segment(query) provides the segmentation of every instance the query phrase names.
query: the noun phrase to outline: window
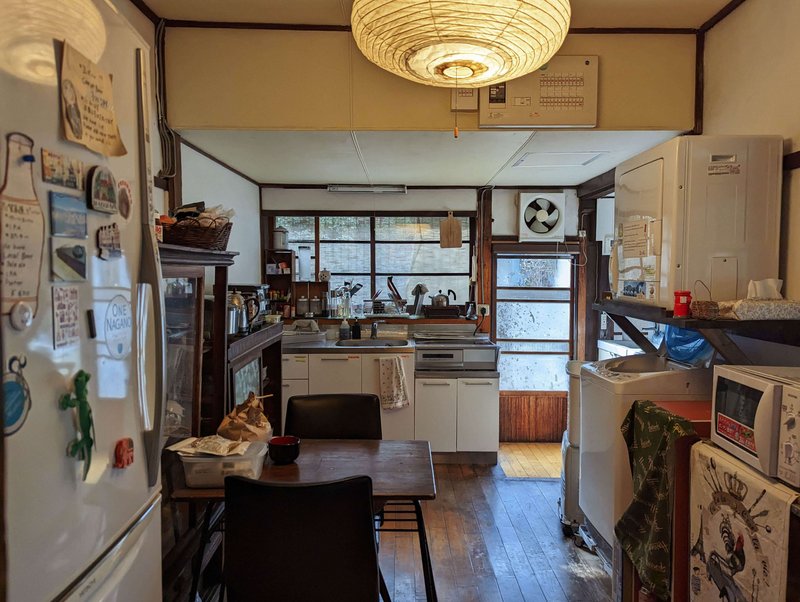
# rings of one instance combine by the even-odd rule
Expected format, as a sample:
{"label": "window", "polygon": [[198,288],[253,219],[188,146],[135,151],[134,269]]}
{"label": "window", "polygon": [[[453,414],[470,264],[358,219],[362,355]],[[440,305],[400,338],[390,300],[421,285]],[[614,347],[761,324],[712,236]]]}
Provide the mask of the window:
{"label": "window", "polygon": [[497,254],[496,259],[496,300],[495,311],[496,339],[502,351],[499,368],[501,377],[500,388],[504,390],[567,390],[566,363],[571,356],[572,322],[572,289],[573,275],[571,258],[549,255],[522,254],[514,255]]}
{"label": "window", "polygon": [[387,276],[393,276],[393,282],[403,296],[411,302],[413,298],[411,292],[417,283],[425,283],[431,292],[453,290],[459,303],[468,299],[471,256],[470,217],[457,217],[461,224],[463,246],[456,249],[444,249],[439,246],[439,222],[445,216],[343,216],[339,215],[309,216],[285,216],[275,215],[275,225],[287,228],[289,247],[297,252],[301,245],[313,245],[317,259],[312,269],[316,272],[323,267],[331,271],[331,288],[339,286],[346,281],[362,283],[362,299],[371,297],[373,290],[382,290],[381,299],[388,299]]}

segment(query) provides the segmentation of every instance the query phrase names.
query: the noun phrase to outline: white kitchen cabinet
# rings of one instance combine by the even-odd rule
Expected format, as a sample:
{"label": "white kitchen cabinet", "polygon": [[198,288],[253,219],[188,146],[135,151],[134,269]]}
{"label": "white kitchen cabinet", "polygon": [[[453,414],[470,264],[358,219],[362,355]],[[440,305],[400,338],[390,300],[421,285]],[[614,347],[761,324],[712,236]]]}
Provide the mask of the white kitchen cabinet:
{"label": "white kitchen cabinet", "polygon": [[410,405],[402,408],[389,410],[381,410],[381,423],[383,439],[402,440],[411,440],[415,438],[414,361],[414,354],[363,354],[361,361],[361,392],[380,396],[380,375],[379,371],[380,359],[398,357],[402,360]]}
{"label": "white kitchen cabinet", "polygon": [[342,393],[361,393],[361,368],[362,360],[360,354],[309,354],[309,394]]}
{"label": "white kitchen cabinet", "polygon": [[287,403],[290,397],[298,395],[308,395],[309,391],[308,379],[290,379],[282,381],[281,402],[281,433],[285,435],[285,426]]}
{"label": "white kitchen cabinet", "polygon": [[282,354],[282,380],[289,380],[308,379],[308,364],[309,358],[308,354]]}
{"label": "white kitchen cabinet", "polygon": [[499,447],[499,378],[459,378],[457,386],[457,422],[456,447],[457,451],[484,452],[497,452]]}
{"label": "white kitchen cabinet", "polygon": [[454,379],[415,379],[415,439],[429,441],[433,452],[456,452],[456,436],[458,381]]}

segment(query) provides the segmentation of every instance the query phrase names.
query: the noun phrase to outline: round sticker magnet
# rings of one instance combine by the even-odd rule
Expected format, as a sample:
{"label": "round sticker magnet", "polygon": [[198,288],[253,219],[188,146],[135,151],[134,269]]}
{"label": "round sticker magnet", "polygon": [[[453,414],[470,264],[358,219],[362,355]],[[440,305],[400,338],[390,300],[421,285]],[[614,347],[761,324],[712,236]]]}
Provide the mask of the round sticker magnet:
{"label": "round sticker magnet", "polygon": [[132,310],[130,302],[120,295],[116,295],[109,303],[104,319],[106,345],[111,356],[116,359],[124,359],[131,353],[133,327]]}
{"label": "round sticker magnet", "polygon": [[3,376],[4,412],[4,432],[6,436],[13,434],[21,428],[27,417],[31,407],[30,388],[22,373],[27,363],[25,356],[12,356],[8,363],[8,371]]}

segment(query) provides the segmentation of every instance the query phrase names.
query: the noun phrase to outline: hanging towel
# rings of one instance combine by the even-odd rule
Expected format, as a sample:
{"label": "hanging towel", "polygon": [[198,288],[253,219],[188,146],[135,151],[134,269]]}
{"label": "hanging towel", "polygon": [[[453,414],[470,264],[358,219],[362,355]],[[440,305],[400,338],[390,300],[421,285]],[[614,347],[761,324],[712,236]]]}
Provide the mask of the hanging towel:
{"label": "hanging towel", "polygon": [[387,410],[398,409],[410,405],[406,384],[406,377],[404,367],[401,358],[395,357],[379,358],[380,397],[382,409]]}
{"label": "hanging towel", "polygon": [[728,453],[704,443],[698,443],[692,448],[691,501],[691,564],[690,585],[692,602],[725,599],[738,602],[786,600],[789,524],[792,504],[799,494],[763,476]]}

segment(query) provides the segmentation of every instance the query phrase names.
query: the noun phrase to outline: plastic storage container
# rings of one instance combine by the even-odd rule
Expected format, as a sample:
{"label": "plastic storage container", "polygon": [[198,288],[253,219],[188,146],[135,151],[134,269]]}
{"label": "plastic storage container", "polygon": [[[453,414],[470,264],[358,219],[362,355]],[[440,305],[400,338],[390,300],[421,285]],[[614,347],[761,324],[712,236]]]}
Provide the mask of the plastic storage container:
{"label": "plastic storage container", "polygon": [[181,456],[187,486],[191,488],[202,488],[223,487],[225,476],[236,475],[254,478],[260,477],[267,450],[267,444],[263,442],[251,442],[244,455],[223,457],[215,456]]}

